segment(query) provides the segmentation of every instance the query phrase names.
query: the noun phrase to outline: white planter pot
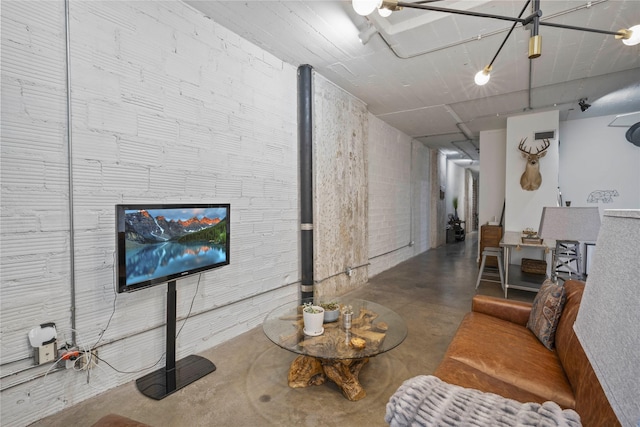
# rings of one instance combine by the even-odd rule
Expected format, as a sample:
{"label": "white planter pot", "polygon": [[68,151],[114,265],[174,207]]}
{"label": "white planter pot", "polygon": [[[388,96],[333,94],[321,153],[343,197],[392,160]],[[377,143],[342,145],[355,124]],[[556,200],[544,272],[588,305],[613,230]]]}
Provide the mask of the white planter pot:
{"label": "white planter pot", "polygon": [[304,334],[311,336],[316,336],[321,335],[324,331],[323,325],[324,319],[324,309],[319,306],[312,306],[318,313],[310,313],[303,310]]}
{"label": "white planter pot", "polygon": [[333,322],[337,321],[339,317],[340,312],[339,308],[334,310],[330,310],[332,311],[325,310],[324,315],[324,322],[327,323]]}

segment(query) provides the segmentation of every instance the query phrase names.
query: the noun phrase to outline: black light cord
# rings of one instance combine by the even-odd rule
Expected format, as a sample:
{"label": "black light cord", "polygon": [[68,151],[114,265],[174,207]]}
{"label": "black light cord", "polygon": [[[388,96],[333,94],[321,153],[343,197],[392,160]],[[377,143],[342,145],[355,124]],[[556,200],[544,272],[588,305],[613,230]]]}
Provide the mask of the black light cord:
{"label": "black light cord", "polygon": [[[514,22],[511,28],[491,61],[488,66],[490,69],[500,52],[504,46],[518,23],[519,22]],[[518,16],[519,19],[528,7],[531,1],[532,0],[527,0],[526,4],[525,4],[520,13]]]}

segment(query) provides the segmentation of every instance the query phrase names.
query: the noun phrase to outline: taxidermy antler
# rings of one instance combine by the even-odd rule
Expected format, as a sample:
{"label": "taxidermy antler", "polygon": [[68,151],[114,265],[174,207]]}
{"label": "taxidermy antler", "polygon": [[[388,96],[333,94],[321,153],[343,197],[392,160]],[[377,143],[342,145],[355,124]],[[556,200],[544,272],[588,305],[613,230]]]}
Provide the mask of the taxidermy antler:
{"label": "taxidermy antler", "polygon": [[518,148],[521,152],[523,157],[527,159],[527,163],[525,167],[525,170],[520,179],[520,184],[523,190],[530,191],[536,191],[540,186],[542,181],[542,177],[539,170],[539,159],[545,156],[546,152],[550,145],[548,138],[543,140],[544,143],[542,148],[539,148],[535,154],[530,151],[532,151],[531,147],[527,150],[524,149],[524,144],[527,138],[523,138],[519,143]]}

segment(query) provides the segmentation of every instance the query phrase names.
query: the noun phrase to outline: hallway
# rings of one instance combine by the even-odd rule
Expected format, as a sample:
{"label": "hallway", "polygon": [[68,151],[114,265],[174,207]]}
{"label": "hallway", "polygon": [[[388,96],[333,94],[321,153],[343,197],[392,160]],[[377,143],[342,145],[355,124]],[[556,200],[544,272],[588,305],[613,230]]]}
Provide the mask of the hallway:
{"label": "hallway", "polygon": [[[116,413],[157,427],[204,426],[338,426],[384,426],[385,405],[392,394],[403,381],[416,375],[432,373],[440,361],[461,319],[470,308],[477,274],[477,233],[470,233],[465,241],[449,244],[430,250],[372,278],[366,286],[350,293],[352,297],[373,301],[390,307],[404,318],[408,327],[408,337],[399,347],[371,359],[361,372],[360,379],[368,396],[357,402],[346,401],[333,383],[301,389],[290,389],[287,384],[288,367],[296,355],[280,348],[269,341],[259,327],[201,354],[216,364],[216,371],[159,402],[143,396],[132,382],[111,390],[37,422],[33,426],[91,425],[107,413]],[[482,282],[477,293],[502,297],[502,291],[498,283]],[[94,372],[92,381],[107,381],[113,371],[102,362]],[[509,292],[509,299],[532,301],[535,294],[514,290]]]}

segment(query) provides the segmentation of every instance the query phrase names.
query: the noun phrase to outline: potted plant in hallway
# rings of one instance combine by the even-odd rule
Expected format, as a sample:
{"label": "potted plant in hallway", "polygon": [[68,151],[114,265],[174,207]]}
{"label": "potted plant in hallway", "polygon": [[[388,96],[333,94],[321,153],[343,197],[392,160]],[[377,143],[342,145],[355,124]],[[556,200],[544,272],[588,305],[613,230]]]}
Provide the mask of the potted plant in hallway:
{"label": "potted plant in hallway", "polygon": [[324,331],[323,325],[324,319],[324,310],[321,306],[315,305],[311,302],[303,303],[303,322],[304,324],[303,331],[305,335],[314,336],[321,335]]}
{"label": "potted plant in hallway", "polygon": [[457,211],[458,205],[458,197],[454,197],[452,203],[453,203],[454,211],[454,220],[458,220],[459,219]]}

